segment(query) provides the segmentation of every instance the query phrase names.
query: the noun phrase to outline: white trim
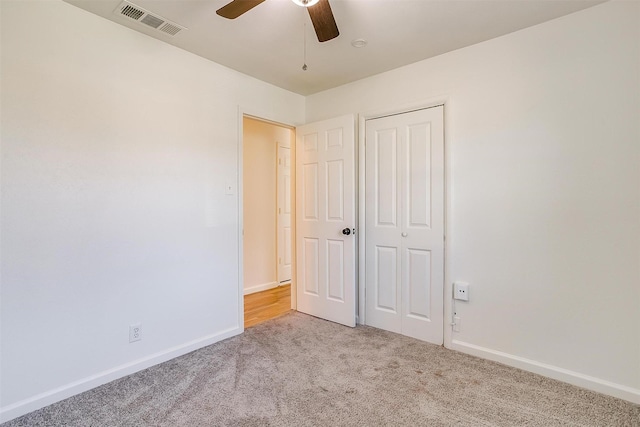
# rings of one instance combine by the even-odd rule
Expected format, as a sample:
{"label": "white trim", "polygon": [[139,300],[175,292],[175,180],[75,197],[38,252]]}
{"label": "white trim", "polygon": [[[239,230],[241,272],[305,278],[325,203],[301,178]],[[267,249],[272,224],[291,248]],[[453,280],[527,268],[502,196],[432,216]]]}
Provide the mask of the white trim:
{"label": "white trim", "polygon": [[367,111],[360,113],[360,117],[366,120],[370,120],[388,116],[401,114],[413,111],[435,107],[448,104],[451,100],[450,96],[442,93],[441,95],[429,98],[425,100],[408,103],[386,108]]}
{"label": "white trim", "polygon": [[[352,123],[354,135],[354,208],[355,209],[354,216],[355,223],[353,227],[355,231],[354,254],[354,270],[355,298],[355,324],[364,324],[364,318],[360,316],[359,309],[360,294],[362,286],[359,281],[360,275],[360,269],[364,267],[360,259],[360,250],[364,242],[364,233],[360,232],[365,229],[360,229],[360,225],[365,223],[360,221],[362,215],[364,215],[364,209],[362,209],[359,202],[360,198],[360,184],[364,177],[359,173],[364,170],[360,162],[364,160],[364,156],[361,156],[360,145],[360,135],[359,118],[358,114],[352,114]],[[362,241],[359,239],[362,234]]]}
{"label": "white trim", "polygon": [[360,114],[358,116],[358,149],[357,153],[358,177],[357,193],[358,201],[358,223],[357,228],[358,266],[358,275],[357,279],[358,289],[358,299],[357,320],[358,324],[364,325],[366,320],[365,315],[365,280],[366,276],[365,251],[366,238],[365,227],[365,185],[366,181],[365,172],[365,146],[366,124],[367,116]]}
{"label": "white trim", "polygon": [[237,196],[238,234],[238,323],[243,331],[244,329],[244,254],[244,227],[243,204],[243,196],[244,192],[243,183],[243,134],[244,116],[248,114],[244,108],[240,106],[238,108],[238,139],[237,168],[238,172],[237,179]]}
{"label": "white trim", "polygon": [[453,149],[454,133],[453,118],[454,102],[452,97],[446,97],[442,100],[444,107],[444,172],[445,176],[444,207],[444,233],[445,237],[444,248],[444,298],[443,302],[444,306],[444,346],[449,348],[451,344],[453,330],[451,324],[453,317],[453,285],[451,260],[453,260],[452,245],[454,231],[452,226],[453,210],[454,187],[453,178],[453,159],[452,155]]}
{"label": "white trim", "polygon": [[123,377],[167,361],[242,333],[243,329],[237,326],[216,334],[212,334],[168,349],[134,361],[104,371],[39,394],[7,406],[0,409],[0,424],[78,394]]}
{"label": "white trim", "polygon": [[418,110],[442,106],[444,111],[444,148],[445,152],[444,167],[445,171],[444,196],[444,232],[446,239],[444,249],[443,318],[443,335],[445,347],[449,348],[451,336],[450,318],[452,318],[449,301],[452,301],[452,295],[450,275],[451,269],[449,263],[452,258],[450,248],[451,234],[449,217],[452,213],[451,192],[452,187],[451,176],[451,161],[450,157],[452,137],[451,112],[452,98],[448,95],[441,95],[421,101],[409,103],[394,107],[363,112],[358,115],[358,160],[359,170],[358,203],[359,210],[358,257],[359,264],[358,273],[359,292],[358,297],[358,323],[366,325],[365,310],[365,281],[366,277],[365,270],[365,200],[366,188],[365,181],[365,151],[366,121],[387,116],[401,114]]}
{"label": "white trim", "polygon": [[640,390],[562,368],[513,355],[499,351],[486,348],[458,340],[452,340],[450,348],[457,351],[490,360],[502,363],[506,365],[545,376],[554,379],[597,392],[629,401],[640,405]]}
{"label": "white trim", "polygon": [[[267,290],[275,288],[279,286],[280,286],[280,282],[274,281],[272,282],[257,285],[250,287],[244,289],[244,295],[247,295]],[[289,281],[285,282],[289,284]]]}

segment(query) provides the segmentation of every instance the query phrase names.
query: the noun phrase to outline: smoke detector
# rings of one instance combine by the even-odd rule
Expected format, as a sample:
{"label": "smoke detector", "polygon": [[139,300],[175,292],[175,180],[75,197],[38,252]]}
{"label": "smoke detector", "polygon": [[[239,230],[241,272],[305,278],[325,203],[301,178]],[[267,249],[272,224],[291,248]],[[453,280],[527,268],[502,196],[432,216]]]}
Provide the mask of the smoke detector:
{"label": "smoke detector", "polygon": [[141,7],[127,1],[123,1],[114,12],[114,14],[125,17],[129,19],[143,24],[160,32],[173,36],[186,29],[185,27],[170,21],[156,14],[150,12]]}

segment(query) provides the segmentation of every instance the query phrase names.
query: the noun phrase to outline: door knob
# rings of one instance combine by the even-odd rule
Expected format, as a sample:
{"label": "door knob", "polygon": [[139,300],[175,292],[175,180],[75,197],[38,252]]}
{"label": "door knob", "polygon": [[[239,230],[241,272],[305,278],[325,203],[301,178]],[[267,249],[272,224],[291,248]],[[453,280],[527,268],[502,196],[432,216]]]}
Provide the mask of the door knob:
{"label": "door knob", "polygon": [[404,233],[401,233],[402,237],[407,237],[408,234],[406,232],[402,232]]}
{"label": "door knob", "polygon": [[342,234],[345,235],[350,235],[351,233],[351,229],[349,228],[345,228],[342,230]]}

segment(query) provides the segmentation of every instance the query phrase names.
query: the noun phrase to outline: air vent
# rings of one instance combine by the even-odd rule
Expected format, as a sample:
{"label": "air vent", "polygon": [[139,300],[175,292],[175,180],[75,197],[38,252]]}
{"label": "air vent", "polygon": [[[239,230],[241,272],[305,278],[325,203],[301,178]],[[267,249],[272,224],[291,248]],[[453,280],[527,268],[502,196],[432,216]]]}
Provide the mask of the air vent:
{"label": "air vent", "polygon": [[147,26],[169,35],[174,36],[181,31],[187,28],[167,20],[136,5],[127,1],[123,1],[114,12],[114,14],[126,17],[137,22],[141,22]]}
{"label": "air vent", "polygon": [[139,18],[145,14],[142,10],[134,8],[133,6],[127,5],[122,9],[121,14],[126,16],[132,19],[136,20],[141,19]]}
{"label": "air vent", "polygon": [[156,29],[162,24],[165,22],[165,21],[157,17],[150,14],[148,14],[142,18],[141,22]]}
{"label": "air vent", "polygon": [[177,34],[178,32],[182,30],[183,29],[175,25],[168,23],[164,23],[159,29],[159,30],[168,34],[173,35]]}

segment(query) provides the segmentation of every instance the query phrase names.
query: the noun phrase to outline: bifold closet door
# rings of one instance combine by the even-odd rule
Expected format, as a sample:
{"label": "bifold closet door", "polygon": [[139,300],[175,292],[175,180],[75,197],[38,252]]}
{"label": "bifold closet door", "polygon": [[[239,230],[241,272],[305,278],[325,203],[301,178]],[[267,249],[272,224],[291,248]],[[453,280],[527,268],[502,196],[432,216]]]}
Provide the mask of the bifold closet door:
{"label": "bifold closet door", "polygon": [[366,187],[365,204],[366,324],[395,332],[437,344],[443,343],[444,231],[444,142],[443,107],[441,106],[366,121],[365,159]]}

